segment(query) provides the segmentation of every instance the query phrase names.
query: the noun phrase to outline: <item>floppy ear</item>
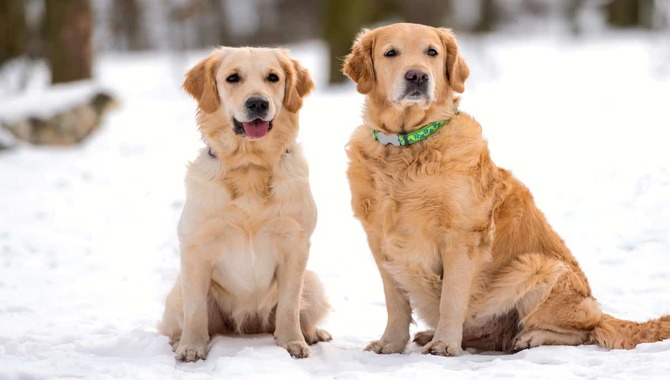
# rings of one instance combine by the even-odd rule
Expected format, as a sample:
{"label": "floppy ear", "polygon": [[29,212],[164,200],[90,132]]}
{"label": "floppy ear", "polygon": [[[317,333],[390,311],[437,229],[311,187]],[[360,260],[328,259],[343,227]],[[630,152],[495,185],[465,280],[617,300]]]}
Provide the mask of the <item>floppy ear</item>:
{"label": "floppy ear", "polygon": [[199,108],[208,113],[213,113],[219,108],[220,102],[215,78],[215,74],[219,61],[219,56],[214,52],[187,72],[183,87],[190,95],[198,101]]}
{"label": "floppy ear", "polygon": [[372,54],[373,55],[374,36],[372,31],[368,29],[363,29],[358,35],[352,47],[352,51],[345,59],[342,72],[357,84],[357,91],[362,94],[366,94],[372,91],[374,85],[375,77]]}
{"label": "floppy ear", "polygon": [[296,112],[302,107],[302,98],[308,94],[314,87],[314,84],[308,71],[296,60],[288,58],[288,54],[284,53],[280,60],[281,65],[285,73],[286,80],[285,83],[284,106],[290,112]]}
{"label": "floppy ear", "polygon": [[469,69],[459,52],[458,46],[455,37],[450,29],[444,28],[439,28],[438,30],[447,54],[446,61],[446,75],[451,88],[455,91],[460,93],[464,93],[464,83],[469,75]]}

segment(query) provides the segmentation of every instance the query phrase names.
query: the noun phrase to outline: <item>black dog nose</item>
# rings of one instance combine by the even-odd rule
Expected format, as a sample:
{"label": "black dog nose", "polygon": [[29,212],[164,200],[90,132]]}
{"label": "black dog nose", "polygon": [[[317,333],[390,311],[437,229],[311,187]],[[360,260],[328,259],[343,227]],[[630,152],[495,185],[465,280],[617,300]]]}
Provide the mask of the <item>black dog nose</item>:
{"label": "black dog nose", "polygon": [[259,97],[252,97],[248,99],[247,99],[245,103],[245,107],[249,110],[252,111],[261,112],[266,111],[269,107],[269,103],[266,99]]}
{"label": "black dog nose", "polygon": [[405,74],[405,78],[407,81],[415,83],[417,85],[427,82],[429,78],[427,73],[424,72],[419,70],[412,69],[412,70],[407,71]]}

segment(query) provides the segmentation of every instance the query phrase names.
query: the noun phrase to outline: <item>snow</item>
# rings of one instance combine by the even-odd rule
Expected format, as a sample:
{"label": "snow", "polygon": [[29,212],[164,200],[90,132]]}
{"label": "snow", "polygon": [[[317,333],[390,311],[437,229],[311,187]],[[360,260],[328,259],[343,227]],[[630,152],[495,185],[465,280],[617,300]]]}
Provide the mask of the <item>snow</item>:
{"label": "snow", "polygon": [[[96,72],[97,81],[116,93],[122,107],[108,115],[104,127],[81,147],[63,148],[21,146],[0,155],[0,379],[82,378],[177,379],[236,378],[308,378],[371,379],[441,377],[476,378],[666,378],[670,370],[670,341],[641,345],[630,351],[609,351],[593,346],[536,348],[512,355],[467,353],[455,358],[424,356],[416,345],[409,345],[406,354],[383,356],[361,351],[368,341],[380,337],[386,320],[382,286],[362,229],[351,213],[344,147],[353,128],[360,123],[362,98],[350,84],[328,88],[325,84],[324,46],[315,42],[293,47],[293,52],[314,74],[319,89],[306,100],[301,116],[301,137],[310,163],[312,188],[319,208],[319,222],[313,238],[309,267],[321,276],[334,309],[324,326],[334,337],[334,341],[314,346],[311,359],[294,360],[267,335],[247,337],[213,337],[208,360],[190,364],[176,363],[166,337],[159,335],[154,326],[161,315],[164,299],[178,272],[176,225],[184,200],[183,179],[186,164],[201,146],[194,120],[195,102],[179,89],[183,73],[207,52],[192,52],[185,56],[153,53],[99,56]],[[482,124],[496,162],[514,173],[531,188],[538,204],[578,258],[605,312],[638,321],[670,314],[670,163],[665,130],[670,124],[666,109],[670,93],[670,78],[658,73],[654,40],[639,34],[621,34],[599,39],[574,40],[566,37],[462,38],[460,42],[472,73],[460,108],[476,117]],[[411,332],[422,330],[420,322]]]}
{"label": "snow", "polygon": [[0,128],[0,150],[7,149],[13,147],[17,144],[17,142],[14,136],[8,131],[4,129]]}

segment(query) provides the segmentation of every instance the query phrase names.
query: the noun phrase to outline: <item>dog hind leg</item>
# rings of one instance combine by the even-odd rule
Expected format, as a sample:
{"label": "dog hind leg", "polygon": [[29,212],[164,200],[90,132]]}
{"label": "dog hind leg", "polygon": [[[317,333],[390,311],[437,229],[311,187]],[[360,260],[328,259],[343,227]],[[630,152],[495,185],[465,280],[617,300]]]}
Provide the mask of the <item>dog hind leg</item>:
{"label": "dog hind leg", "polygon": [[304,277],[301,302],[300,319],[300,323],[302,332],[307,343],[310,345],[320,342],[333,340],[331,336],[327,331],[317,328],[317,324],[323,319],[329,310],[330,306],[327,301],[323,287],[319,279],[316,274],[310,271],[306,271]]}
{"label": "dog hind leg", "polygon": [[503,336],[480,334],[474,329],[470,338],[464,341],[465,346],[482,346],[477,349],[487,349],[493,341],[496,348],[508,352],[545,344],[549,345],[566,344],[572,345],[586,343],[589,339],[588,333],[600,318],[600,308],[591,296],[584,278],[578,268],[572,268],[560,261],[537,253],[530,253],[519,256],[507,266],[494,276],[483,296],[473,301],[474,325],[484,326],[513,311],[518,318],[517,333],[511,343]]}

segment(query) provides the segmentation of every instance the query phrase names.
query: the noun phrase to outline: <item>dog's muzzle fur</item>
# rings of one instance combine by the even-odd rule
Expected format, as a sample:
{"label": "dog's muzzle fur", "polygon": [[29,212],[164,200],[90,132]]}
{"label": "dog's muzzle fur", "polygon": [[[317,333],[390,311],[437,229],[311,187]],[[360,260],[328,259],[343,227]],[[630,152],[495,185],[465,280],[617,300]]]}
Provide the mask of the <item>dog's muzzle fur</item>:
{"label": "dog's muzzle fur", "polygon": [[402,88],[398,101],[407,100],[412,101],[427,100],[431,100],[431,84],[430,75],[423,70],[415,69],[410,69],[405,72],[402,83]]}

